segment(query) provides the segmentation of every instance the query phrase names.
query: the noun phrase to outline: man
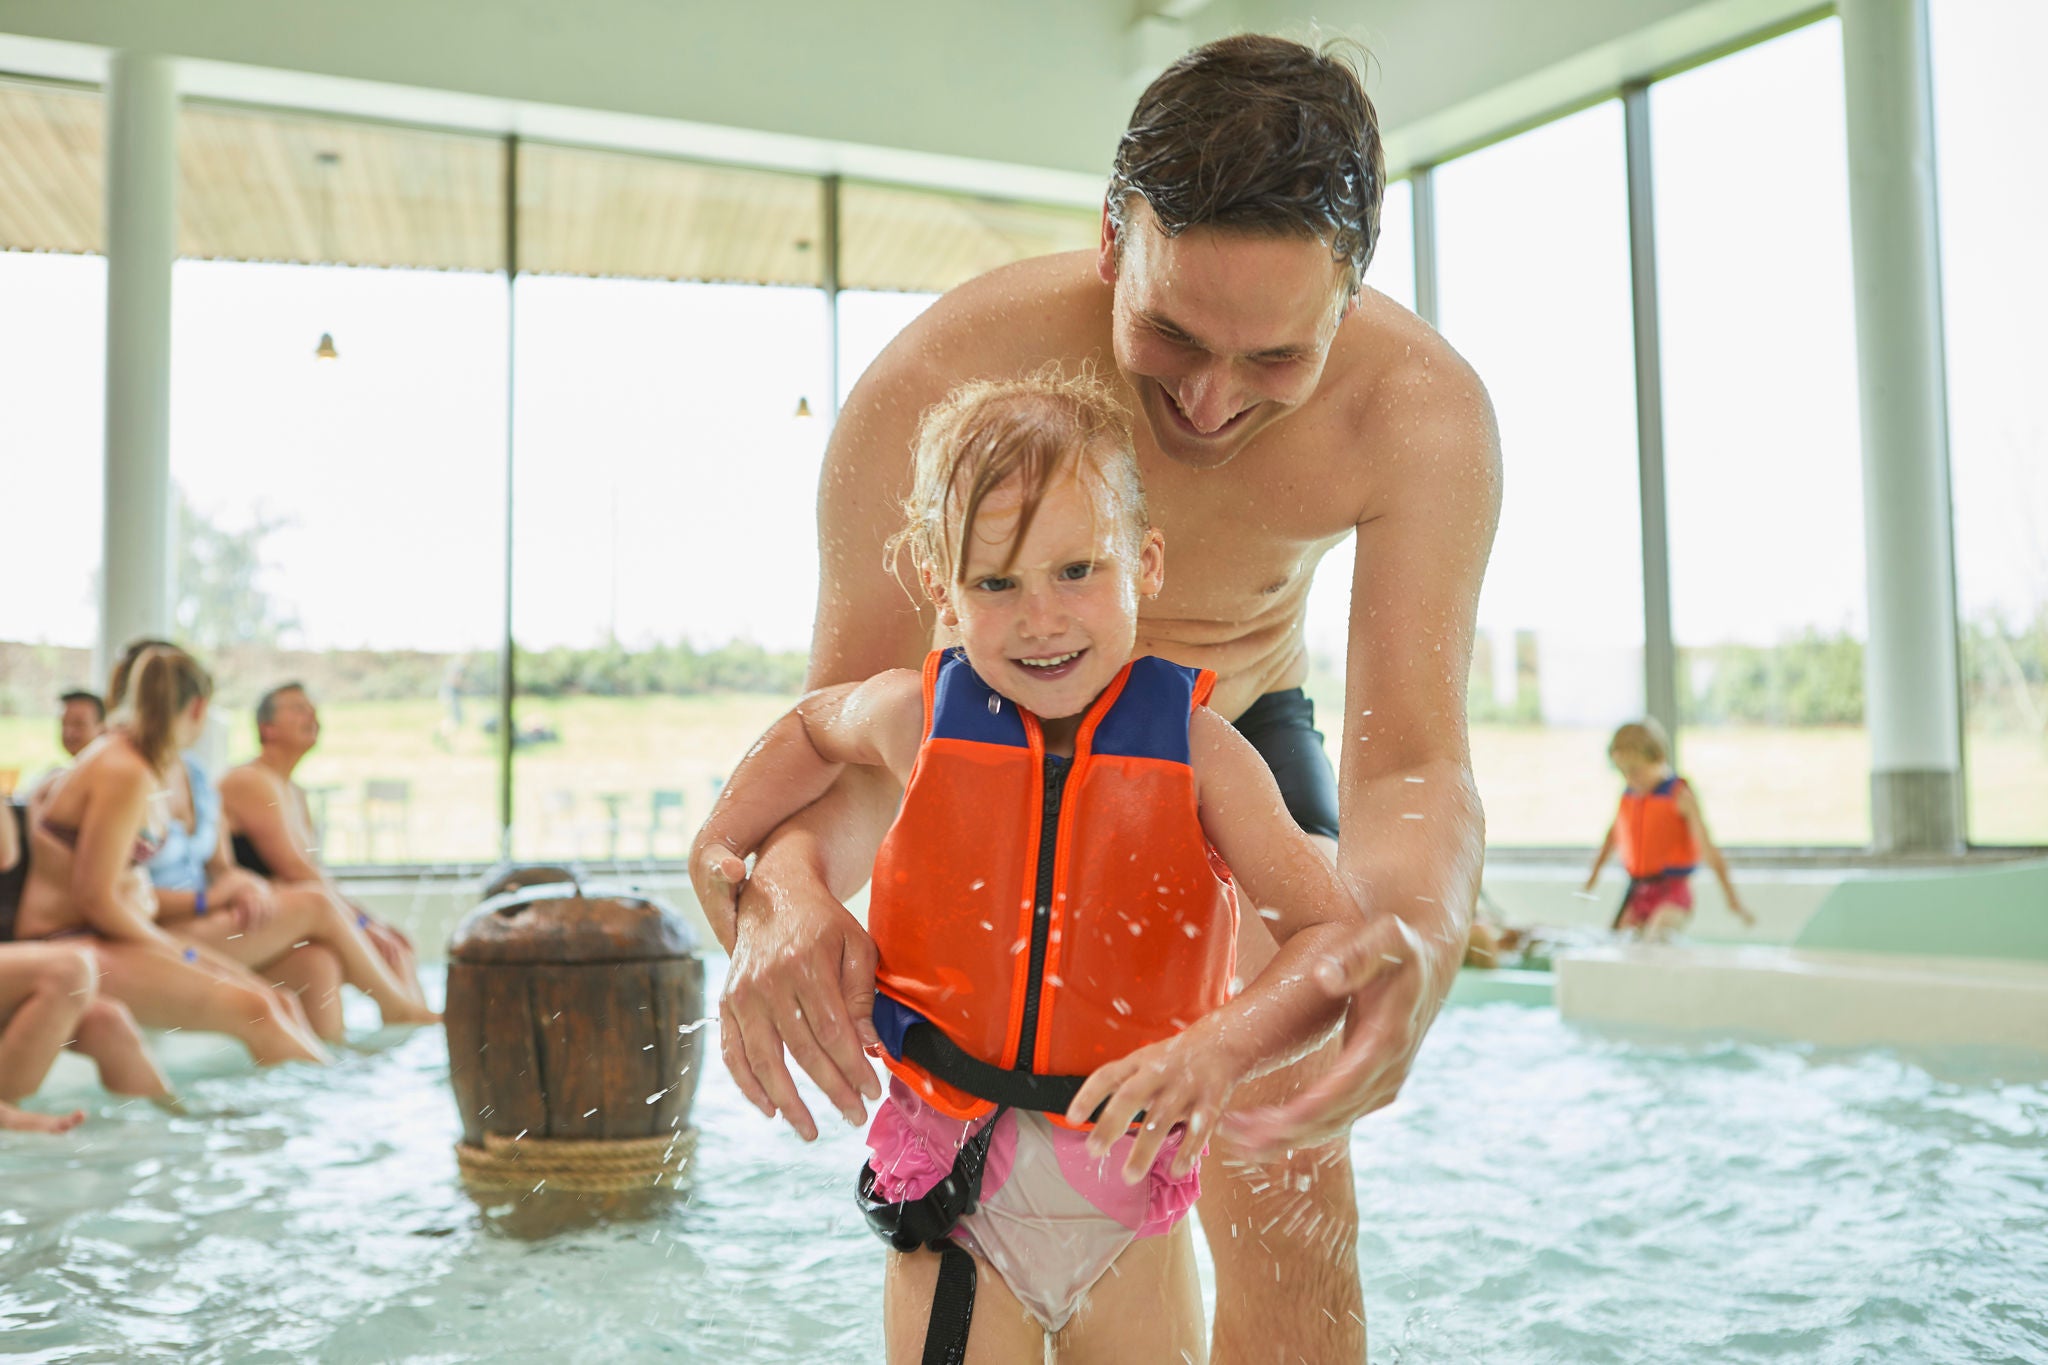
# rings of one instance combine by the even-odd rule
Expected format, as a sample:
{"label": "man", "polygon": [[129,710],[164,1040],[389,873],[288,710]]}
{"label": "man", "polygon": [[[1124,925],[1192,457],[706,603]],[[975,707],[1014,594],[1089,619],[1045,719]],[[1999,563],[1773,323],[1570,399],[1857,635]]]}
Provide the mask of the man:
{"label": "man", "polygon": [[[1463,954],[1484,839],[1470,768],[1463,701],[1477,598],[1499,511],[1498,434],[1483,386],[1431,328],[1361,283],[1376,238],[1384,169],[1372,109],[1350,65],[1292,42],[1247,35],[1207,45],[1177,62],[1142,95],[1116,156],[1097,253],[1047,257],[999,270],[954,290],[911,325],[860,380],[830,441],[819,501],[823,575],[809,682],[817,687],[917,663],[935,640],[905,584],[877,570],[909,479],[908,453],[919,414],[962,380],[1023,374],[1049,362],[1113,368],[1139,417],[1137,446],[1151,508],[1167,544],[1166,590],[1140,613],[1138,650],[1218,671],[1211,707],[1239,724],[1272,765],[1298,823],[1325,836],[1367,919],[1340,960],[1321,969],[1324,987],[1349,998],[1344,1042],[1242,1090],[1206,1171],[1200,1214],[1218,1272],[1214,1361],[1361,1361],[1366,1354],[1347,1125],[1393,1098]],[[739,902],[706,905],[733,954],[722,1011],[725,1058],[749,1098],[808,1137],[816,1131],[782,1061],[785,1047],[851,1123],[881,1091],[860,1047],[873,1041],[874,947],[837,898],[858,888],[897,796],[846,780],[766,844]],[[1356,530],[1341,780],[1333,780],[1300,685],[1308,671],[1302,618],[1316,561]],[[1239,973],[1255,975],[1275,947],[1247,906]]]}
{"label": "man", "polygon": [[[71,760],[105,732],[105,705],[100,695],[84,690],[72,690],[60,696],[60,743]],[[56,781],[69,771],[69,764],[53,766],[41,772],[27,785],[25,799],[33,817],[54,791]]]}
{"label": "man", "polygon": [[305,792],[291,777],[298,764],[319,740],[320,726],[316,708],[302,684],[290,682],[269,690],[259,701],[255,714],[260,751],[257,757],[225,773],[219,784],[222,807],[238,862],[278,883],[282,892],[313,886],[353,909],[362,928],[415,1004],[424,1004],[413,945],[400,931],[368,915],[359,905],[347,900],[319,860],[317,841]]}
{"label": "man", "polygon": [[91,691],[73,690],[61,696],[60,741],[68,756],[74,758],[105,730],[105,708],[101,698]]}

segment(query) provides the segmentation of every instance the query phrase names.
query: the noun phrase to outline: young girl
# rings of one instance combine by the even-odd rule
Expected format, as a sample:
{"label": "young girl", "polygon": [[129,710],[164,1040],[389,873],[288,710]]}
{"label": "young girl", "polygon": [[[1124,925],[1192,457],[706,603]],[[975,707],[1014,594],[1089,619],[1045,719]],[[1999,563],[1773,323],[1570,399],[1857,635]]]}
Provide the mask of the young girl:
{"label": "young girl", "polygon": [[[1047,1344],[1091,1358],[1201,1360],[1207,1357],[1186,1212],[1198,1194],[1197,1160],[1237,1084],[1313,1045],[1340,1011],[1309,971],[1358,914],[1327,859],[1293,821],[1257,751],[1204,704],[1214,675],[1134,654],[1138,600],[1163,586],[1163,538],[1148,522],[1127,416],[1102,383],[1048,375],[963,386],[925,416],[906,528],[897,537],[954,645],[910,669],[810,694],[741,763],[697,840],[692,863],[707,894],[728,894],[758,840],[831,786],[843,764],[882,766],[905,785],[904,803],[875,863],[868,925],[879,955],[874,1018],[892,1085],[871,1126],[860,1197],[872,1223],[892,1244],[884,1299],[889,1360],[1041,1361]],[[1266,971],[1232,998],[1240,883],[1283,946]]]}
{"label": "young girl", "polygon": [[1716,874],[1732,913],[1752,927],[1756,922],[1735,893],[1724,858],[1708,832],[1696,794],[1669,764],[1669,745],[1659,724],[1648,718],[1620,726],[1609,743],[1609,760],[1627,783],[1617,815],[1606,835],[1583,890],[1590,894],[1607,859],[1618,852],[1631,880],[1612,927],[1650,941],[1665,941],[1689,922],[1694,904],[1689,880],[1703,855]]}

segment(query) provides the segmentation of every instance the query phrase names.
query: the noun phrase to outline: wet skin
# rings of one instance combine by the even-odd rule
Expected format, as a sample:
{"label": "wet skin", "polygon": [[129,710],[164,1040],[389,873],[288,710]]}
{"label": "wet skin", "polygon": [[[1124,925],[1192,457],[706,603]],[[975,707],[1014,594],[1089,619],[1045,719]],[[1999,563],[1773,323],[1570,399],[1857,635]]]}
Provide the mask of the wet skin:
{"label": "wet skin", "polygon": [[[1327,989],[1350,1000],[1342,1052],[1270,1086],[1266,1108],[1231,1116],[1241,1156],[1271,1159],[1293,1149],[1338,1224],[1349,1216],[1348,1166],[1321,1162],[1316,1144],[1340,1141],[1352,1120],[1393,1100],[1461,959],[1476,889],[1484,829],[1471,774],[1463,703],[1477,596],[1499,511],[1498,434],[1483,386],[1428,326],[1368,287],[1349,299],[1338,264],[1313,240],[1194,229],[1169,239],[1137,204],[1119,241],[1106,222],[1099,252],[1048,257],[999,270],[954,290],[908,327],[857,384],[831,439],[820,493],[822,585],[809,682],[816,687],[914,665],[941,634],[909,584],[877,572],[883,542],[898,528],[918,415],[963,380],[1022,376],[1051,360],[1113,372],[1139,416],[1136,446],[1152,516],[1173,558],[1165,590],[1141,605],[1135,649],[1218,672],[1212,707],[1233,718],[1263,694],[1301,684],[1308,670],[1301,624],[1314,567],[1328,549],[1357,532],[1341,747],[1339,868],[1371,921],[1322,972]],[[738,907],[706,906],[722,939],[736,948],[727,1001],[789,1022],[783,1040],[836,1107],[857,1112],[880,1088],[862,1055],[874,949],[837,900],[862,884],[897,797],[886,783],[846,781],[766,844]],[[1362,1355],[1355,1274],[1318,1284],[1328,1257],[1285,1270],[1325,1311],[1305,1314],[1264,1291],[1220,1295],[1216,1358],[1282,1343],[1313,1360]],[[1258,1197],[1219,1180],[1224,1205],[1203,1214],[1223,1282],[1273,1275],[1230,1251],[1230,1227],[1260,1215]],[[800,1132],[816,1131],[794,1089],[777,1086],[776,1104]],[[1254,926],[1240,952],[1249,971],[1274,949]],[[1301,1319],[1338,1323],[1325,1338],[1294,1331]]]}

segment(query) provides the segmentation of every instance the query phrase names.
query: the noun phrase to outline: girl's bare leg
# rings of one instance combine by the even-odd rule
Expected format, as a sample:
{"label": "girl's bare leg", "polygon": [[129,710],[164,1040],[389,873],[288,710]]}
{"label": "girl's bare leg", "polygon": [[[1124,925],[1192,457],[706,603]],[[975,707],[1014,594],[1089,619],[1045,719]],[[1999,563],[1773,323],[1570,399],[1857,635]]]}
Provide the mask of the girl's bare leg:
{"label": "girl's bare leg", "polygon": [[344,978],[340,957],[323,944],[309,943],[286,953],[263,970],[263,974],[296,994],[311,1028],[325,1042],[339,1042],[345,1039],[341,990]]}
{"label": "girl's bare leg", "polygon": [[317,1038],[295,1021],[276,993],[258,985],[224,980],[216,971],[163,956],[157,949],[136,943],[96,940],[92,944],[100,970],[103,993],[126,1004],[137,1021],[150,1028],[178,1028],[227,1034],[241,1041],[260,1065],[289,1061],[328,1061],[329,1057]]}
{"label": "girl's bare leg", "polygon": [[99,999],[88,1009],[79,1023],[71,1049],[94,1060],[103,1087],[113,1094],[153,1099],[168,1098],[172,1093],[168,1082],[150,1054],[134,1018],[126,1006],[113,999]]}
{"label": "girl's bare leg", "polygon": [[177,924],[174,932],[210,946],[251,968],[263,968],[305,943],[318,943],[332,950],[340,960],[345,981],[370,995],[378,1003],[386,1024],[421,1024],[439,1022],[440,1016],[425,1008],[404,985],[365,935],[353,909],[318,885],[300,883],[276,888],[276,912],[265,922],[244,931],[230,915],[211,915]]}
{"label": "girl's bare leg", "polygon": [[[1046,1335],[996,1272],[977,1258],[977,1284],[964,1365],[1043,1365],[1046,1348]],[[915,1365],[922,1359],[941,1256],[931,1251],[904,1253],[889,1251],[885,1275],[884,1324],[888,1365]],[[1143,1353],[1126,1359],[1154,1359]]]}
{"label": "girl's bare leg", "polygon": [[81,1124],[86,1116],[83,1110],[74,1110],[65,1115],[49,1115],[24,1111],[0,1101],[0,1130],[32,1132],[55,1134],[67,1132]]}
{"label": "girl's bare leg", "polygon": [[1200,1288],[1189,1221],[1183,1220],[1169,1233],[1133,1241],[1092,1288],[1075,1315],[1053,1340],[1053,1358],[1061,1365],[1107,1365],[1138,1360],[1205,1365],[1209,1361]]}
{"label": "girl's bare leg", "polygon": [[57,1055],[74,1034],[79,1021],[95,998],[97,975],[91,951],[81,946],[38,942],[10,945],[0,955],[0,1068],[0,1101],[15,1102],[35,1092],[41,1085]]}

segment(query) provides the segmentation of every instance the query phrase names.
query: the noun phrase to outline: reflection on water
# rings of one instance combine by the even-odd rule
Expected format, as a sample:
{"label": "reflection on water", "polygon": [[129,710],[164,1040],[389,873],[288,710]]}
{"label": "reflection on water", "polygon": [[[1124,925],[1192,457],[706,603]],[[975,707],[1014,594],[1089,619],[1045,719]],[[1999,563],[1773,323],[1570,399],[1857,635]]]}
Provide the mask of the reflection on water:
{"label": "reflection on water", "polygon": [[[1355,1137],[1374,1362],[2028,1360],[2048,1356],[2048,1086],[1945,1079],[1883,1055],[1818,1058],[1790,1048],[1646,1044],[1577,1033],[1545,1010],[1493,1004],[1445,1014],[1402,1101]],[[179,1071],[194,1117],[103,1101],[69,1139],[0,1138],[0,1350],[35,1360],[498,1360],[859,1361],[879,1359],[881,1252],[854,1212],[850,1193],[863,1148],[858,1132],[835,1123],[810,1147],[755,1114],[719,1069],[699,1089],[697,1170],[687,1194],[637,1220],[601,1224],[539,1242],[521,1240],[517,1201],[472,1200],[454,1180],[455,1119],[440,1031],[385,1038],[327,1069]]]}

